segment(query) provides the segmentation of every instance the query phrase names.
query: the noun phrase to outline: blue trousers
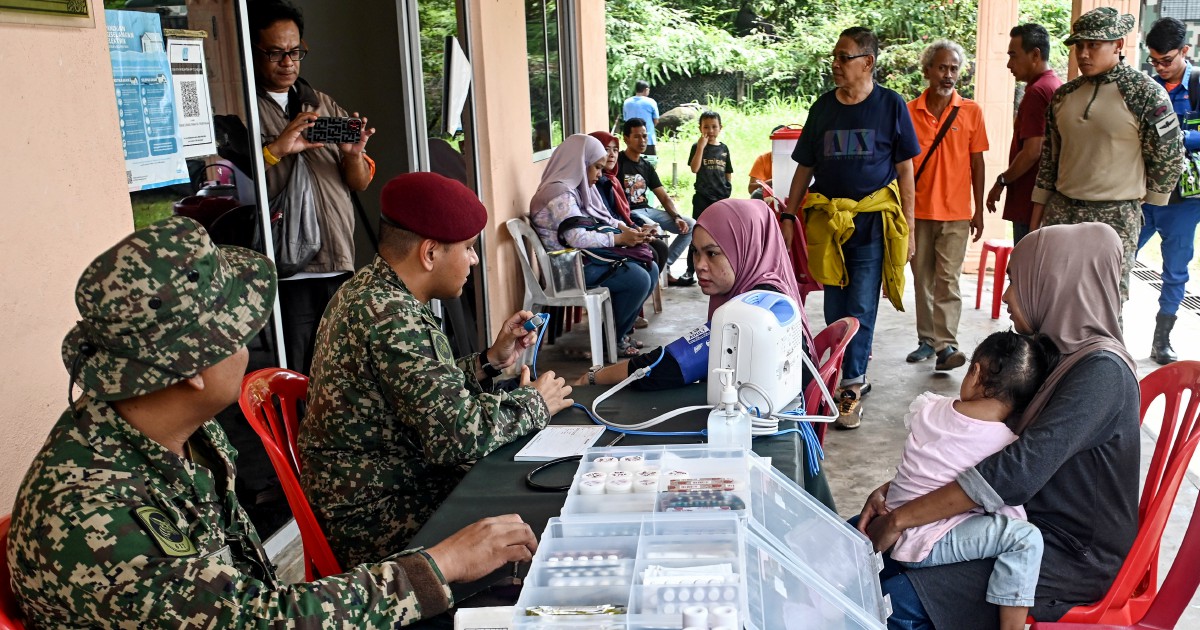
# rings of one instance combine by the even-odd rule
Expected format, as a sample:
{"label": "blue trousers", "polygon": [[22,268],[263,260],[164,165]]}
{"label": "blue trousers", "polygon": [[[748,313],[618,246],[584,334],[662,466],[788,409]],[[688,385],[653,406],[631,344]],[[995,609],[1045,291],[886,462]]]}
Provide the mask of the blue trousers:
{"label": "blue trousers", "polygon": [[1161,250],[1163,262],[1162,285],[1159,301],[1159,312],[1168,315],[1175,315],[1184,296],[1186,283],[1189,278],[1188,266],[1194,256],[1194,244],[1197,225],[1200,220],[1200,197],[1167,206],[1142,204],[1144,223],[1139,236],[1138,245],[1139,252],[1156,232],[1162,237]]}
{"label": "blue trousers", "polygon": [[695,220],[690,217],[679,215],[688,226],[689,232],[684,235],[674,219],[664,210],[652,207],[632,211],[631,215],[642,220],[644,224],[654,223],[659,225],[663,231],[677,235],[670,244],[666,264],[669,268],[682,255],[688,251],[692,238],[691,231],[695,224]]}
{"label": "blue trousers", "polygon": [[1022,223],[1014,221],[1012,222],[1013,240],[1014,246],[1030,232],[1030,225],[1027,223]]}
{"label": "blue trousers", "polygon": [[880,300],[882,282],[883,244],[881,240],[862,246],[842,246],[849,283],[846,287],[826,286],[824,292],[824,317],[827,325],[843,317],[852,316],[859,320],[860,328],[847,347],[842,364],[842,386],[865,382],[868,359],[871,353],[874,329]]}
{"label": "blue trousers", "polygon": [[1027,521],[998,514],[977,514],[960,523],[934,544],[928,556],[923,561],[902,563],[911,568],[929,567],[988,558],[997,559],[985,595],[986,601],[1000,606],[1021,607],[1033,607],[1043,552],[1043,539],[1039,529]]}
{"label": "blue trousers", "polygon": [[[935,630],[933,623],[921,602],[910,580],[904,573],[906,569],[903,565],[893,559],[886,552],[882,554],[884,566],[880,573],[881,589],[883,594],[890,597],[892,612],[887,621],[888,630]],[[855,516],[847,520],[851,527],[857,528],[859,517]]]}
{"label": "blue trousers", "polygon": [[659,272],[657,264],[652,261],[648,263],[639,263],[630,261],[618,268],[603,281],[598,281],[610,268],[610,264],[593,260],[589,258],[586,262],[584,268],[585,281],[588,288],[603,286],[610,290],[615,329],[618,339],[632,331],[634,323],[643,304],[650,294],[658,280]]}

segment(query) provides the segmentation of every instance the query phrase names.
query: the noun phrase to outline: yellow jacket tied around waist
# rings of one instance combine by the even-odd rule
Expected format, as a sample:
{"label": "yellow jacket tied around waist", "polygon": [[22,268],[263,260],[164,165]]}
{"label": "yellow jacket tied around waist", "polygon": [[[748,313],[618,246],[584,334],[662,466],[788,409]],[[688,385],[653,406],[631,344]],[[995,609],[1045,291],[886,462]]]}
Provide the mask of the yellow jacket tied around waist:
{"label": "yellow jacket tied around waist", "polygon": [[854,233],[854,216],[862,212],[880,212],[883,220],[884,248],[882,276],[884,291],[897,311],[905,311],[901,300],[905,286],[904,266],[907,262],[909,229],[902,210],[898,182],[894,180],[890,184],[858,200],[843,198],[829,198],[819,193],[809,192],[804,206],[810,275],[822,284],[843,287],[848,285],[850,280],[846,271],[842,246]]}

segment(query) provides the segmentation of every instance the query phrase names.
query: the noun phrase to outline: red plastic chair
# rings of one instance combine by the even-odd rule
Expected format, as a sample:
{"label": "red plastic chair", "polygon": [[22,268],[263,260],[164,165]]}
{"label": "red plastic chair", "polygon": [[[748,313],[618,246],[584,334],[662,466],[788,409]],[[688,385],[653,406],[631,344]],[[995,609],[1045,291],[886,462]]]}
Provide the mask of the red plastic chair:
{"label": "red plastic chair", "polygon": [[296,438],[298,431],[297,404],[306,400],[308,378],[301,374],[280,368],[268,368],[245,375],[239,404],[243,413],[261,440],[281,483],[293,515],[299,527],[303,544],[306,580],[311,581],[318,578],[343,573],[332,551],[298,482],[299,466],[297,455]]}
{"label": "red plastic chair", "polygon": [[[834,322],[818,333],[814,339],[814,363],[818,363],[818,374],[832,395],[836,390],[842,361],[846,347],[858,331],[859,323],[855,317],[845,317]],[[822,414],[826,415],[835,411],[827,407],[815,380],[805,390],[806,413],[810,415]],[[827,430],[828,422],[816,423],[815,429],[821,445]]]}
{"label": "red plastic chair", "polygon": [[[789,254],[800,292],[802,307],[806,302],[807,296],[810,292],[823,290],[824,286],[811,277],[808,255],[806,231],[802,219],[793,226],[793,246]],[[768,205],[776,216],[778,221],[782,221],[780,214],[786,206],[787,198],[781,199],[775,196],[775,193],[771,187],[760,180],[755,180],[762,188],[764,196],[772,198],[775,206]],[[804,198],[799,206],[803,207]]]}
{"label": "red plastic chair", "polygon": [[[1158,557],[1162,534],[1189,463],[1200,442],[1200,423],[1197,412],[1200,405],[1200,361],[1182,361],[1160,368],[1141,380],[1141,414],[1143,421],[1149,405],[1161,396],[1165,398],[1164,417],[1139,504],[1139,529],[1133,545],[1106,596],[1096,604],[1074,608],[1055,624],[1034,624],[1035,628],[1063,628],[1065,624],[1093,627],[1157,627],[1133,625],[1145,617],[1159,595],[1157,576]],[[1182,547],[1170,573],[1195,571],[1200,549],[1189,556]],[[1183,590],[1190,578],[1178,577],[1172,587]],[[1188,535],[1199,528],[1194,514]],[[1182,408],[1182,396],[1185,391],[1190,392],[1188,404]],[[1173,600],[1162,603],[1165,611],[1173,609]],[[1200,547],[1200,541],[1193,541],[1189,549]],[[1195,591],[1195,582],[1191,580],[1191,592]]]}
{"label": "red plastic chair", "polygon": [[1200,586],[1200,571],[1196,568],[1200,560],[1200,501],[1198,501],[1178,553],[1158,593],[1154,598],[1141,621],[1131,625],[1099,624],[1052,622],[1033,623],[1032,630],[1170,630],[1176,628],[1180,618]]}
{"label": "red plastic chair", "polygon": [[7,556],[7,546],[11,517],[9,513],[0,518],[0,630],[25,630],[25,626],[21,620],[22,616],[16,595],[12,589],[11,578]]}
{"label": "red plastic chair", "polygon": [[978,270],[977,292],[975,309],[980,308],[988,252],[995,252],[995,261],[993,273],[993,288],[992,319],[999,319],[1000,308],[1006,276],[1007,261],[1014,246],[1012,241],[1000,239],[989,239],[982,245]]}

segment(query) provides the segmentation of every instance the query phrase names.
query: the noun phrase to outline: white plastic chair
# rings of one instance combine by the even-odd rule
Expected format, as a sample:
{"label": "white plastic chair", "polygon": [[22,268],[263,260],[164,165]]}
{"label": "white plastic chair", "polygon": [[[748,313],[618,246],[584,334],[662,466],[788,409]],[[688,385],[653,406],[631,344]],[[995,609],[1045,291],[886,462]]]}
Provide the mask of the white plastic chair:
{"label": "white plastic chair", "polygon": [[[506,225],[515,242],[525,281],[524,309],[537,312],[538,307],[559,306],[583,306],[587,313],[592,361],[599,366],[607,355],[609,363],[617,362],[617,353],[611,297],[608,289],[604,287],[581,290],[560,290],[554,286],[553,276],[549,273],[550,261],[545,249],[539,238],[524,218],[515,218],[507,221]],[[529,257],[529,251],[536,256],[542,279],[534,269]],[[532,353],[527,353],[526,362],[532,361]],[[582,266],[578,272],[582,278]]]}

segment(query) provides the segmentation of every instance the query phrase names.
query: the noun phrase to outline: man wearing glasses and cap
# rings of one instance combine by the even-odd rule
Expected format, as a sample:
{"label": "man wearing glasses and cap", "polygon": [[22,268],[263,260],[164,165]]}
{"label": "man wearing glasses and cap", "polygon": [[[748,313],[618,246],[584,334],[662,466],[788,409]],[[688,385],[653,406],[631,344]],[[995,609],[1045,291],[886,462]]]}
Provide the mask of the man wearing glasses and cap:
{"label": "man wearing glasses and cap", "polygon": [[71,400],[25,475],[14,507],[7,551],[12,584],[29,627],[392,628],[444,612],[452,603],[448,582],[477,580],[506,563],[530,559],[537,544],[530,528],[514,514],[480,520],[432,547],[394,553],[373,564],[345,565],[346,573],[298,585],[282,584],[235,492],[235,453],[213,415],[237,400],[248,359],[246,344],[268,320],[277,287],[274,266],[263,256],[246,249],[216,246],[192,219],[172,217],[130,235],[96,258],[82,274],[74,296],[81,318],[62,343],[62,357],[70,376]]}
{"label": "man wearing glasses and cap", "polygon": [[300,62],[309,52],[303,40],[304,22],[300,10],[286,0],[253,0],[247,4],[262,135],[261,140],[269,198],[275,200],[287,188],[296,168],[308,168],[320,229],[320,247],[311,262],[298,273],[285,278],[279,285],[280,307],[289,368],[308,375],[317,327],[329,299],[355,269],[354,235],[355,221],[352,191],[364,191],[374,178],[375,164],[363,150],[375,130],[366,126],[366,117],[358,143],[328,144],[307,141],[305,133],[318,117],[346,117],[351,116],[328,95],[312,88],[300,75]]}
{"label": "man wearing glasses and cap", "polygon": [[1080,16],[1072,26],[1072,33],[1065,43],[1072,46],[1081,76],[1059,87],[1047,111],[1047,128],[1033,200],[1031,230],[1044,225],[1071,224],[1095,221],[1107,223],[1120,234],[1124,248],[1120,289],[1122,299],[1127,299],[1129,280],[1143,221],[1141,203],[1166,204],[1179,180],[1184,161],[1183,133],[1166,91],[1146,75],[1122,62],[1124,38],[1133,28],[1135,18],[1110,7],[1099,7]]}

